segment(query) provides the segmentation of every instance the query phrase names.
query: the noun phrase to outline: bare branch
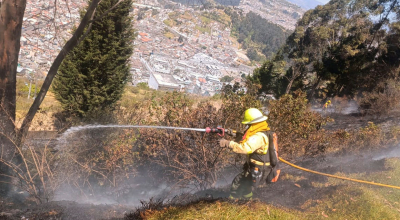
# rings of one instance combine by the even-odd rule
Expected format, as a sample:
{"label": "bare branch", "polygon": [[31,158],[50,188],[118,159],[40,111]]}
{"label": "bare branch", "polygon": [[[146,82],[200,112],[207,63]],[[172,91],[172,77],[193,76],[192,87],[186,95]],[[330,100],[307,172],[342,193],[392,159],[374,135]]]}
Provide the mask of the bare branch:
{"label": "bare branch", "polygon": [[92,23],[96,21],[100,20],[105,16],[111,11],[115,8],[122,2],[125,0],[119,0],[116,4],[109,9],[107,10],[101,15],[97,18],[88,22]]}
{"label": "bare branch", "polygon": [[[89,33],[92,27],[92,24],[94,23],[91,22],[88,27],[86,31],[83,36],[79,39],[77,44],[79,44],[85,37],[86,39],[86,37]],[[96,8],[95,10],[91,17],[91,21],[93,19],[96,11]]]}

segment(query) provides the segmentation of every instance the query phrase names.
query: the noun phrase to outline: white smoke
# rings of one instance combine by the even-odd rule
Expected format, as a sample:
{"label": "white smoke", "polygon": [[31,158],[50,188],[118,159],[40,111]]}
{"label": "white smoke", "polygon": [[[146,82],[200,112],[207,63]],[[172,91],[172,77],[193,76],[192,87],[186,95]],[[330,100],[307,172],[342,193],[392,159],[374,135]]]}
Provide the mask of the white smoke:
{"label": "white smoke", "polygon": [[398,145],[398,146],[392,149],[391,149],[387,152],[383,152],[378,154],[377,156],[373,157],[373,160],[379,160],[389,158],[400,157],[400,145]]}

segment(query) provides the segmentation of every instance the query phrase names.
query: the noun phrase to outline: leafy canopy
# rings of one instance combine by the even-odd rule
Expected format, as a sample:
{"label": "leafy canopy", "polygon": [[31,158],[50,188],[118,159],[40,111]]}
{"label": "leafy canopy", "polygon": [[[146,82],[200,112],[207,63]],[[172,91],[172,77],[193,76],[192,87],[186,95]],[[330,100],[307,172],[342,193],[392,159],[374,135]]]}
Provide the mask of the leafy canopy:
{"label": "leafy canopy", "polygon": [[[66,58],[63,62],[60,68],[54,84],[54,91],[64,110],[69,113],[81,117],[86,117],[93,116],[94,113],[99,114],[101,111],[110,109],[121,96],[129,75],[129,66],[128,62],[133,50],[133,46],[134,32],[132,26],[132,18],[129,13],[132,4],[132,0],[125,0],[101,19],[93,22],[91,30],[88,35]],[[119,0],[103,0],[97,9],[97,13],[102,14],[109,8],[117,3]]]}

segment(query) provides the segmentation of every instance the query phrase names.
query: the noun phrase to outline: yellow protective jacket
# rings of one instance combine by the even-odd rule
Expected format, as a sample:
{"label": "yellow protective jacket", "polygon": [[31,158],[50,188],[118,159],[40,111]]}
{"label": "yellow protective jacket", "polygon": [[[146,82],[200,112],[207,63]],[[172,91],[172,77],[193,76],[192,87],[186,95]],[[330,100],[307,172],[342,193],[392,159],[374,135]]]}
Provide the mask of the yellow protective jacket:
{"label": "yellow protective jacket", "polygon": [[269,141],[267,135],[263,132],[258,132],[248,138],[246,142],[242,143],[238,143],[233,141],[230,142],[229,147],[235,152],[241,154],[245,154],[249,155],[253,153],[262,154],[266,154],[268,150],[269,145]]}

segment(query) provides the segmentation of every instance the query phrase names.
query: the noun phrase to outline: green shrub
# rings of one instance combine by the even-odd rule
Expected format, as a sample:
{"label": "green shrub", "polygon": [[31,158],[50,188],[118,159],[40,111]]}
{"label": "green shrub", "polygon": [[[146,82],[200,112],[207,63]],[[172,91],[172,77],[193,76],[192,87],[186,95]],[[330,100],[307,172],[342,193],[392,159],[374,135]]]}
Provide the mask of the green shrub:
{"label": "green shrub", "polygon": [[139,83],[138,82],[137,87],[140,89],[149,89],[149,87],[147,83],[143,82]]}

